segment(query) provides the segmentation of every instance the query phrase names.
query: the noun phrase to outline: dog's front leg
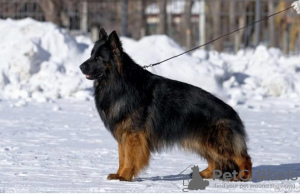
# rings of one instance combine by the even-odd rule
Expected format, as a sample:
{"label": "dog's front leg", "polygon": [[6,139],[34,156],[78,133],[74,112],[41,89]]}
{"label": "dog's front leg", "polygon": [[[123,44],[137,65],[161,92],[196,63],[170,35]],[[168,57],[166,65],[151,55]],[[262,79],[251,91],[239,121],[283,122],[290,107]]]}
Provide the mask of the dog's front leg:
{"label": "dog's front leg", "polygon": [[122,171],[124,166],[125,152],[124,147],[123,149],[122,143],[118,143],[118,147],[119,159],[119,168],[116,174],[109,174],[107,178],[109,180],[113,180],[118,179],[121,177],[119,176]]}
{"label": "dog's front leg", "polygon": [[123,166],[119,173],[119,180],[124,181],[132,181],[133,177],[136,177],[140,171],[148,165],[150,157],[150,152],[148,144],[147,139],[146,133],[142,132],[134,132],[136,133],[131,133],[127,134],[122,145],[121,145],[123,150],[125,154]]}

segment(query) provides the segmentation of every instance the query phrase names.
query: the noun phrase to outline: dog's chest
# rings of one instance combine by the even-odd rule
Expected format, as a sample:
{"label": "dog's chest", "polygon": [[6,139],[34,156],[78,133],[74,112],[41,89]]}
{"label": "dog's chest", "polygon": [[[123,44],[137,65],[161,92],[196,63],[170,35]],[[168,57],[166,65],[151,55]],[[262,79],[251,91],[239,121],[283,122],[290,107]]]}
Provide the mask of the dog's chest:
{"label": "dog's chest", "polygon": [[124,100],[122,99],[112,102],[109,101],[105,102],[97,102],[97,99],[95,98],[97,110],[102,121],[104,122],[105,126],[107,126],[117,122],[118,120],[124,116],[124,111],[126,108],[126,104]]}

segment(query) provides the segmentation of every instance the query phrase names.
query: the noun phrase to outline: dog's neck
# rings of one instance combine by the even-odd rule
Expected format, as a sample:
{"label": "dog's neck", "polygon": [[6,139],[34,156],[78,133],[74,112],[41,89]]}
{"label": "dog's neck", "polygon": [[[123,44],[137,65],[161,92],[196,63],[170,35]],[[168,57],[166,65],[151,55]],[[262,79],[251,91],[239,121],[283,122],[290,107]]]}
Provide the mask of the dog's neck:
{"label": "dog's neck", "polygon": [[[126,52],[122,52],[122,74],[118,72],[116,68],[112,68],[108,74],[106,78],[103,79],[101,78],[94,80],[94,88],[97,89],[104,89],[106,86],[107,88],[106,83],[120,82],[124,82],[124,84],[126,84],[131,81],[131,85],[142,84],[141,80],[142,81],[145,77],[143,76],[148,75],[152,74],[151,73],[143,69],[141,66],[134,62],[134,61]],[[135,83],[138,79],[139,83]]]}
{"label": "dog's neck", "polygon": [[112,68],[105,78],[101,79],[94,80],[94,87],[95,91],[94,96],[98,99],[114,98],[114,99],[121,95],[134,95],[143,96],[142,92],[144,91],[144,84],[147,82],[148,76],[152,75],[151,73],[145,70],[140,66],[133,61],[127,53],[123,52],[122,55],[122,75],[117,70]]}
{"label": "dog's neck", "polygon": [[[114,122],[119,118],[115,118],[114,115],[122,116],[122,113],[115,114],[117,110],[120,111],[125,111],[121,105],[126,102],[126,113],[137,109],[139,104],[147,94],[147,87],[146,85],[147,81],[152,74],[144,69],[133,61],[126,53],[123,53],[122,58],[122,75],[118,73],[116,69],[110,71],[105,78],[96,80],[94,82],[94,96],[96,105],[100,115],[105,125],[112,127]],[[124,103],[122,99],[127,99]]]}

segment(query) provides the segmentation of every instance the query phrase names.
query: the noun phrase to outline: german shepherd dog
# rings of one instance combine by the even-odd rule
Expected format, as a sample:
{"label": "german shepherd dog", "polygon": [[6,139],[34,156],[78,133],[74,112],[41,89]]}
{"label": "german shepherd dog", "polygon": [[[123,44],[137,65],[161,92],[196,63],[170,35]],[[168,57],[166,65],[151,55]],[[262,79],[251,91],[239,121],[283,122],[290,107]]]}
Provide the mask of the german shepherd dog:
{"label": "german shepherd dog", "polygon": [[207,160],[209,167],[199,173],[204,178],[212,178],[213,170],[217,169],[223,172],[239,172],[238,180],[251,179],[252,173],[252,166],[251,159],[247,152],[246,135],[242,121],[236,112],[228,105],[216,97],[200,88],[184,83],[168,79],[151,73],[134,62],[127,53],[123,51],[121,42],[115,30],[108,36],[104,29],[99,30],[99,39],[93,47],[90,58],[80,65],[80,69],[87,79],[94,80],[94,97],[97,110],[105,126],[111,133],[118,143],[119,161],[118,171],[114,174],[109,174],[107,179],[118,179],[122,181],[131,181],[148,165],[151,153],[156,152],[175,145],[195,153]]}

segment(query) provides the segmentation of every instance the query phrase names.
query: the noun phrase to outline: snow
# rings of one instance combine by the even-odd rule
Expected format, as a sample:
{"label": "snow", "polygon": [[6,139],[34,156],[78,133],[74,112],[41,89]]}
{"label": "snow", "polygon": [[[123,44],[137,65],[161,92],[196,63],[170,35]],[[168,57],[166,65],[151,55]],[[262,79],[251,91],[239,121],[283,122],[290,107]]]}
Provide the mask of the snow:
{"label": "snow", "polygon": [[14,21],[9,19],[5,20],[0,20],[0,28],[2,40],[0,43],[0,47],[2,51],[0,54],[1,59],[0,72],[0,88],[2,92],[0,95],[0,99],[22,99],[40,101],[46,101],[50,99],[64,98],[72,96],[81,88],[87,87],[84,83],[88,84],[83,78],[79,78],[81,74],[78,69],[78,65],[83,59],[88,57],[88,54],[84,52],[88,45],[77,40],[73,37],[68,35],[65,31],[50,23],[41,23],[28,18],[20,21]]}
{"label": "snow", "polygon": [[[89,57],[93,43],[89,38],[82,36],[75,37],[71,36],[65,31],[50,23],[42,23],[28,18],[23,20],[16,21],[9,19],[0,21],[0,34],[3,39],[0,43],[1,52],[0,79],[0,99],[18,99],[27,102],[34,101],[41,102],[52,101],[59,99],[91,100],[91,82],[85,79],[78,67],[85,60]],[[235,55],[211,51],[197,50],[191,54],[186,54],[157,66],[147,69],[153,73],[195,85],[211,92],[232,105],[247,104],[250,99],[262,100],[271,97],[279,97],[297,102],[300,96],[300,88],[299,84],[300,78],[300,56],[285,57],[280,50],[274,48],[268,49],[264,46],[260,46],[253,50],[241,50]],[[137,41],[128,38],[122,37],[124,49],[139,65],[149,65],[181,53],[185,50],[166,35],[152,35]]]}
{"label": "snow", "polygon": [[[9,19],[0,21],[1,48],[0,79],[0,158],[0,192],[182,192],[182,176],[177,175],[190,165],[198,165],[200,170],[206,168],[206,162],[195,155],[176,149],[153,155],[150,166],[133,182],[106,181],[107,174],[116,172],[118,164],[118,153],[116,141],[104,127],[95,109],[92,99],[92,82],[85,79],[78,67],[85,60],[89,57],[93,43],[89,38],[82,36],[73,37],[62,29],[50,23],[43,23],[28,19],[15,21]],[[295,181],[281,180],[261,181],[257,178],[248,183],[232,183],[216,180],[209,180],[210,184],[203,192],[263,192],[278,191],[274,188],[264,188],[269,184],[293,186],[292,190],[281,191],[300,191],[300,157],[299,153],[300,145],[299,117],[300,113],[300,62],[300,55],[284,56],[280,50],[273,48],[269,49],[262,45],[254,49],[240,50],[236,55],[211,51],[197,50],[191,54],[185,55],[148,69],[153,73],[202,87],[234,106],[245,123],[249,138],[248,147],[253,161],[254,171],[267,170],[278,173],[287,171],[296,172],[299,180]],[[185,50],[167,36],[161,35],[147,36],[138,41],[122,37],[124,49],[139,65],[149,65],[181,53]],[[189,168],[184,174],[191,173]]]}
{"label": "snow", "polygon": [[[0,147],[0,162],[1,166],[0,191],[7,192],[144,192],[182,192],[183,187],[182,182],[182,175],[177,175],[190,165],[198,165],[200,170],[206,169],[207,163],[194,154],[175,149],[152,155],[150,166],[140,174],[134,182],[109,181],[105,179],[109,173],[116,173],[118,166],[118,155],[117,144],[110,133],[105,129],[95,109],[93,101],[81,101],[59,100],[54,103],[41,103],[33,102],[24,107],[11,107],[11,102],[0,102],[0,132],[1,136]],[[249,138],[248,144],[249,148],[249,153],[253,160],[254,174],[260,170],[278,173],[290,171],[298,174],[298,181],[284,180],[260,181],[255,175],[253,181],[244,183],[238,182],[226,182],[218,180],[209,180],[209,186],[203,192],[265,192],[278,191],[273,188],[258,188],[271,184],[288,186],[293,186],[292,191],[300,191],[300,157],[299,153],[300,145],[300,134],[299,127],[300,107],[289,108],[293,103],[286,102],[282,103],[277,100],[271,100],[260,109],[251,109],[239,106],[237,109],[245,123]],[[183,174],[187,175],[192,172],[189,167]],[[225,188],[216,188],[221,185],[225,185]]]}

